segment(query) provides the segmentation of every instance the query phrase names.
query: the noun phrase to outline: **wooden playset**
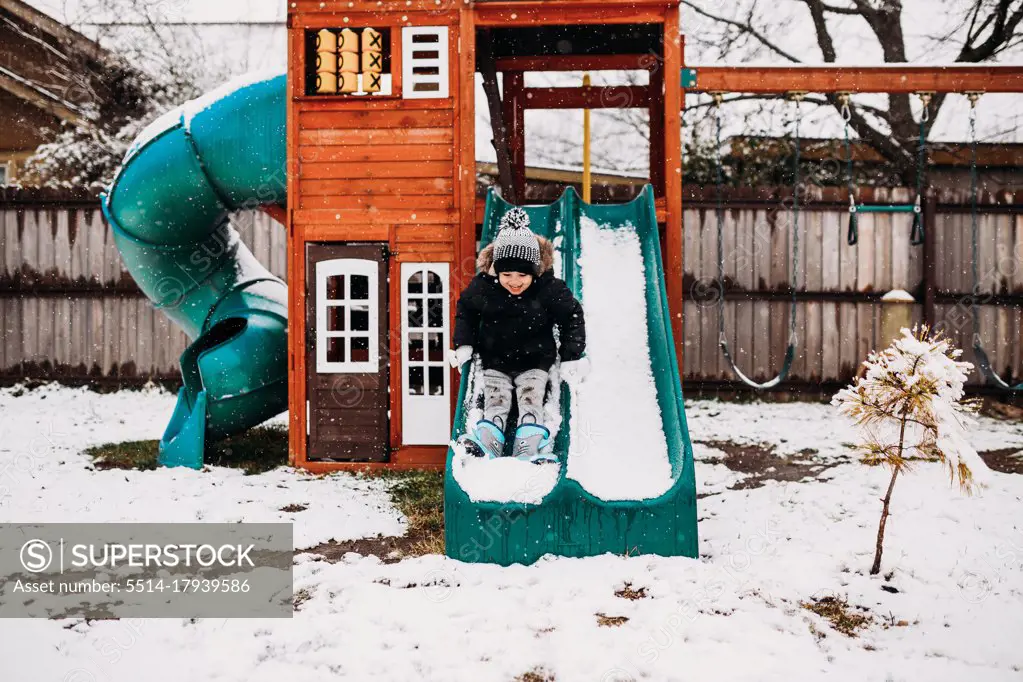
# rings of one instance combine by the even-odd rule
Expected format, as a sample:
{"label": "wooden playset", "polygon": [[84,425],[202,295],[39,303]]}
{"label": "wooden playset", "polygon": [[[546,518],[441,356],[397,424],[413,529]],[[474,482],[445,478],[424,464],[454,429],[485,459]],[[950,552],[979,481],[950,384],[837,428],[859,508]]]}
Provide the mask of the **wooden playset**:
{"label": "wooden playset", "polygon": [[[442,467],[450,438],[456,388],[444,356],[450,342],[455,298],[475,270],[478,216],[475,164],[476,132],[476,74],[481,72],[485,89],[496,87],[497,73],[504,75],[504,103],[495,110],[506,111],[508,150],[513,187],[524,186],[524,107],[596,107],[629,96],[631,105],[649,108],[654,127],[651,157],[671,300],[681,301],[680,81],[663,76],[682,70],[677,2],[660,0],[554,0],[455,3],[449,0],[319,2],[300,0],[290,3],[287,135],[290,329],[307,331],[289,334],[290,450],[295,464],[310,469]],[[651,87],[615,89],[610,101],[604,88],[546,89],[538,101],[525,100],[524,73],[536,70],[629,69],[649,70]],[[676,340],[682,339],[679,315],[672,319]]]}

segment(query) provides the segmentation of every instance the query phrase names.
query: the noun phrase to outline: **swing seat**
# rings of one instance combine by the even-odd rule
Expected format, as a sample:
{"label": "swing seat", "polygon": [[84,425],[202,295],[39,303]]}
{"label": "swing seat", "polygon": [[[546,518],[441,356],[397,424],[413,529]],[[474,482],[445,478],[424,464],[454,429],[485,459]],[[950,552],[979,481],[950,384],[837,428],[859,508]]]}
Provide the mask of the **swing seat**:
{"label": "swing seat", "polygon": [[915,202],[906,204],[857,204],[853,199],[852,191],[850,188],[849,221],[847,239],[847,244],[852,247],[858,243],[858,213],[891,214],[913,213],[913,221],[910,238],[910,244],[915,246],[924,243],[924,232],[919,191]]}
{"label": "swing seat", "polygon": [[878,213],[882,214],[909,213],[920,212],[919,206],[915,204],[858,204],[850,207],[849,213]]}

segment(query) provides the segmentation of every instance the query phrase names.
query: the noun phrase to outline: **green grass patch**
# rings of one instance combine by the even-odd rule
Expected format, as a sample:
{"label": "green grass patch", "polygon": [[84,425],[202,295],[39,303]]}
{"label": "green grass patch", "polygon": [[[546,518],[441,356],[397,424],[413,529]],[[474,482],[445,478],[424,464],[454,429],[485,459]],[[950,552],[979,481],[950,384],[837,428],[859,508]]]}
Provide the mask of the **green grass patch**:
{"label": "green grass patch", "polygon": [[94,467],[99,470],[118,469],[152,470],[157,468],[158,440],[146,440],[144,441],[130,441],[118,443],[111,443],[87,448],[84,453],[92,458]]}
{"label": "green grass patch", "polygon": [[[240,469],[247,475],[263,473],[287,464],[288,440],[287,427],[275,425],[256,427],[240,434],[217,442],[207,447],[205,464]],[[88,448],[84,453],[92,458],[94,466],[99,470],[115,469],[152,470],[157,468],[158,449],[159,445],[157,440],[148,440],[106,444]]]}
{"label": "green grass patch", "polygon": [[379,474],[381,478],[390,482],[389,492],[393,502],[408,520],[408,529],[407,536],[416,540],[410,550],[413,555],[444,554],[444,526],[443,503],[444,473],[435,471],[390,471]]}

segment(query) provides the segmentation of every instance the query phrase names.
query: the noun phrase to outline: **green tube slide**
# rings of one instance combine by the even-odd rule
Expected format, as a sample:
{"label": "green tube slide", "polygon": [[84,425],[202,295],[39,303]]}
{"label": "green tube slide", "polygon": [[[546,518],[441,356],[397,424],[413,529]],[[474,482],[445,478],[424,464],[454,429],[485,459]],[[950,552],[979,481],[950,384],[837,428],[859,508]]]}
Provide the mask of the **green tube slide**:
{"label": "green tube slide", "polygon": [[[445,481],[445,524],[447,556],[467,562],[485,562],[503,565],[532,562],[548,553],[565,556],[591,556],[609,552],[621,555],[644,554],[697,557],[696,493],[692,449],[686,424],[678,364],[670,323],[652,189],[648,184],[634,201],[618,205],[592,205],[584,203],[570,187],[554,205],[525,207],[534,231],[553,240],[560,252],[564,279],[585,308],[587,303],[578,264],[580,253],[580,217],[590,217],[598,226],[622,229],[631,224],[639,237],[644,268],[649,352],[673,481],[667,491],[652,499],[602,501],[566,475],[566,467],[563,463],[555,487],[536,503],[474,502],[451,471],[456,452],[449,448]],[[488,244],[496,234],[499,219],[512,206],[492,192],[487,197],[482,245]],[[569,390],[563,384],[561,395],[562,425],[555,439],[554,450],[564,464],[568,459],[571,409]],[[465,433],[471,398],[469,370],[462,377],[452,436],[453,442]],[[628,453],[623,453],[622,466],[626,468]]]}
{"label": "green tube slide", "polygon": [[131,145],[111,186],[102,196],[101,204],[126,268],[153,305],[187,333],[192,342],[180,357],[183,385],[178,394],[175,410],[160,442],[160,463],[167,466],[202,467],[205,443],[248,429],[287,408],[287,292],[285,283],[261,265],[242,242],[229,217],[233,211],[286,202],[286,83],[284,74],[236,81],[165,114],[148,126]]}

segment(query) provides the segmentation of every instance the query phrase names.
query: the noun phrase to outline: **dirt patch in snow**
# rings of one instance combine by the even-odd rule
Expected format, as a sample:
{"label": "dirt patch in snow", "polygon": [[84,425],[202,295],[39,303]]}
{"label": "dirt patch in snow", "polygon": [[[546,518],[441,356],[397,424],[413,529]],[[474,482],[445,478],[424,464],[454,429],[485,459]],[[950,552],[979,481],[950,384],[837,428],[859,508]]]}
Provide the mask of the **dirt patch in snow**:
{"label": "dirt patch in snow", "polygon": [[625,616],[612,616],[599,612],[595,614],[599,627],[620,627],[630,619]]}
{"label": "dirt patch in snow", "polygon": [[[347,553],[354,553],[366,556],[374,555],[380,558],[382,563],[389,564],[396,563],[405,558],[440,552],[423,551],[424,547],[434,541],[429,533],[409,533],[403,536],[380,536],[340,542],[332,541],[309,548],[296,551],[296,555],[310,553],[318,555],[330,563],[340,562]],[[443,546],[439,549],[443,552]]]}
{"label": "dirt patch in snow", "polygon": [[849,460],[843,458],[833,459],[823,462],[812,458],[818,451],[811,449],[805,449],[796,454],[784,457],[777,454],[773,445],[759,443],[749,444],[739,444],[729,441],[707,440],[709,441],[693,441],[725,453],[724,458],[710,459],[706,458],[702,461],[724,464],[729,470],[746,475],[744,479],[731,486],[730,490],[752,489],[762,487],[766,481],[800,481],[807,478],[818,479],[823,472]]}
{"label": "dirt patch in snow", "polygon": [[614,592],[615,596],[632,601],[633,601],[648,597],[646,587],[633,588],[632,583],[626,582],[624,587]]}
{"label": "dirt patch in snow", "polygon": [[332,540],[308,549],[299,550],[295,554],[310,553],[320,555],[323,559],[332,563],[341,561],[346,553],[355,553],[366,556],[373,555],[379,557],[383,563],[395,563],[405,558],[425,555],[426,554],[444,554],[443,496],[444,472],[422,471],[381,473],[381,477],[391,481],[389,492],[396,507],[401,511],[407,523],[407,532],[401,536],[382,536],[337,542]]}
{"label": "dirt patch in snow", "polygon": [[1015,474],[1023,474],[1023,449],[1015,447],[996,449],[997,450],[980,451],[978,454],[989,468],[1000,473]]}
{"label": "dirt patch in snow", "polygon": [[833,596],[825,596],[820,598],[813,598],[800,604],[805,609],[814,613],[828,621],[834,629],[850,637],[856,637],[858,630],[869,626],[873,620],[871,615],[866,607],[851,605],[847,600]]}

